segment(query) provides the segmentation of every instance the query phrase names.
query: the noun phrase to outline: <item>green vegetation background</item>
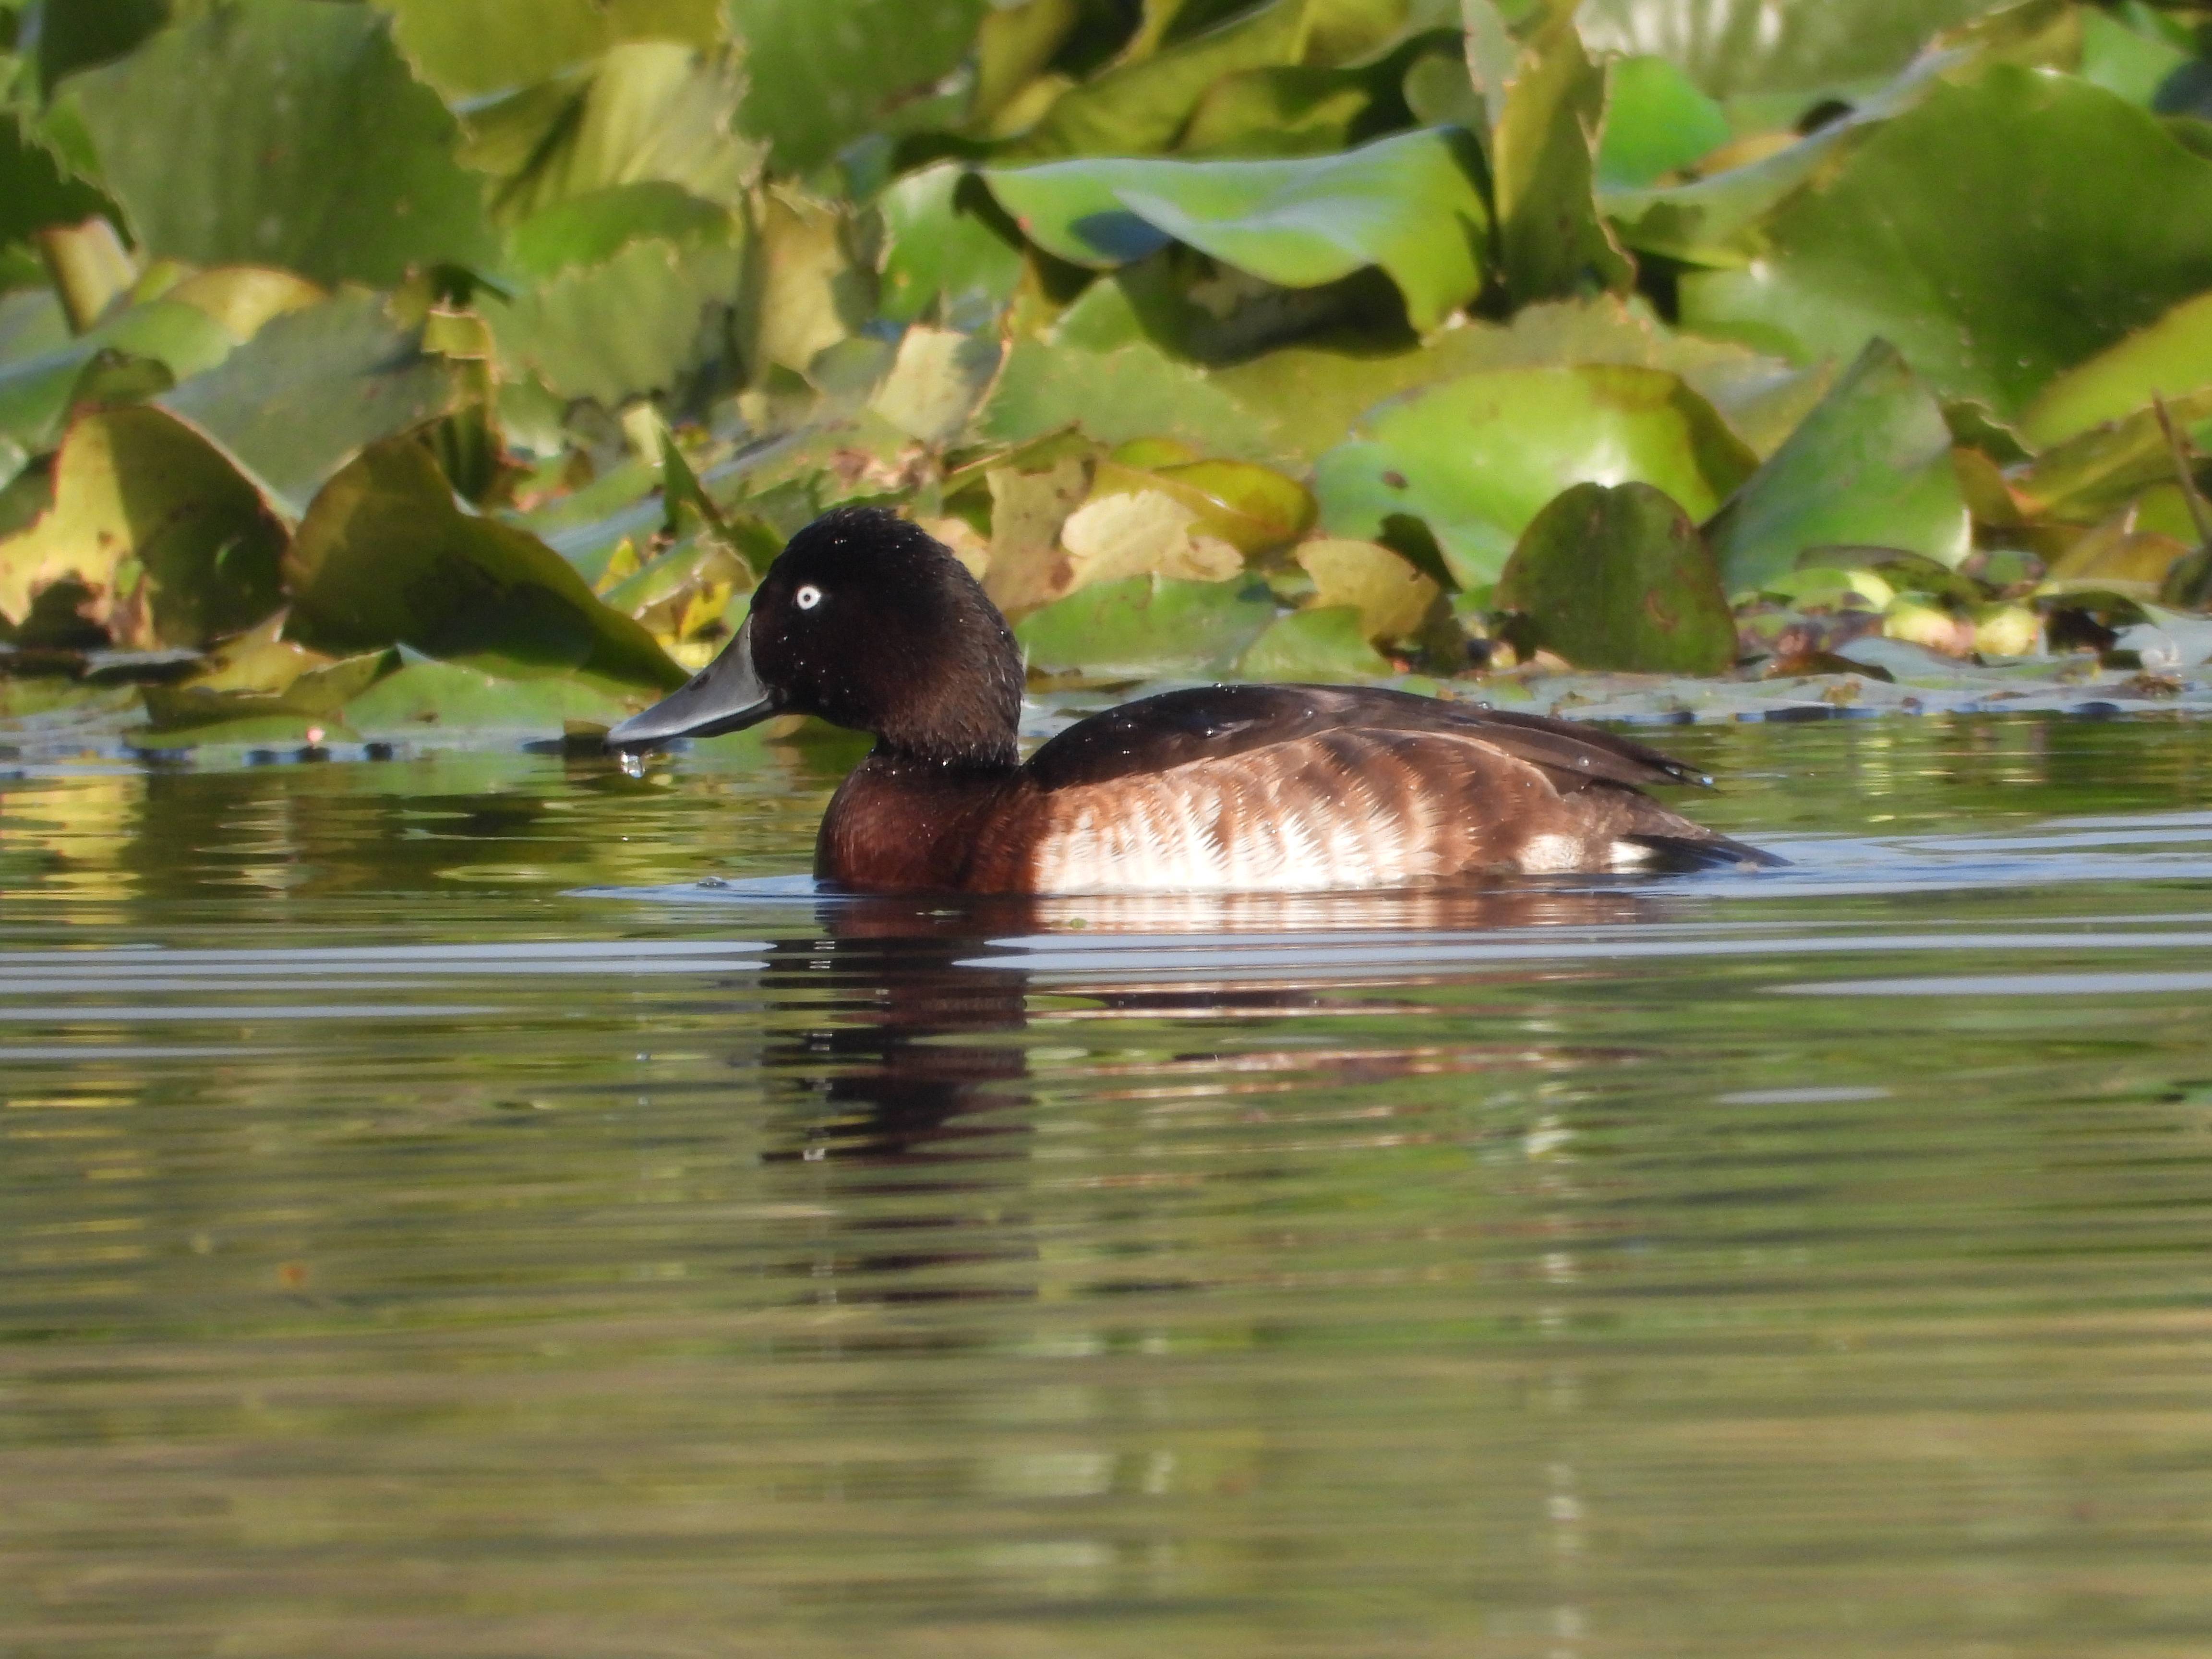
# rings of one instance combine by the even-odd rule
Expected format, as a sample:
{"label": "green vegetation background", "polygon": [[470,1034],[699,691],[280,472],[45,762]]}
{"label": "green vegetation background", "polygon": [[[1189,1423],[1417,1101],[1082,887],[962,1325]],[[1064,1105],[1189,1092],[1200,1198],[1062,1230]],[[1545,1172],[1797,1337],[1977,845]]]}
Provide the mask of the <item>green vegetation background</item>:
{"label": "green vegetation background", "polygon": [[0,725],[137,733],[136,741],[603,720],[677,683],[720,648],[783,538],[838,501],[886,501],[927,524],[984,579],[1044,677],[1451,678],[1540,663],[1683,676],[1883,672],[1870,645],[2070,669],[2152,638],[2167,670],[2212,657],[2212,527],[2199,449],[2212,424],[2212,7],[2061,0],[0,0]]}

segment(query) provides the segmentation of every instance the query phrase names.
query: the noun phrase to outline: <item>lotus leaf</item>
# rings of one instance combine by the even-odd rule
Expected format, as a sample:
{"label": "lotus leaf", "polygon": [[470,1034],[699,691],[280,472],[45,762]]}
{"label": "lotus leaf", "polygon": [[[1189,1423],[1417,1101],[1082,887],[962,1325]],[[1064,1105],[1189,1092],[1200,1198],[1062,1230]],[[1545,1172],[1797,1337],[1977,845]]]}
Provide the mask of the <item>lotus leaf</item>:
{"label": "lotus leaf", "polygon": [[1304,609],[1274,619],[1246,650],[1236,669],[1241,678],[1304,682],[1343,682],[1383,677],[1394,672],[1393,665],[1370,645],[1363,613],[1354,605],[1334,605]]}
{"label": "lotus leaf", "polygon": [[1495,581],[1516,542],[1539,510],[1571,483],[1637,480],[1657,485],[1698,517],[1710,513],[1754,469],[1755,459],[1711,409],[1674,374],[1642,368],[1583,366],[1495,370],[1468,375],[1387,403],[1361,421],[1348,440],[1320,458],[1315,476],[1323,524],[1333,534],[1382,539],[1386,520],[1402,514],[1425,522],[1460,586],[1478,586]]}
{"label": "lotus leaf", "polygon": [[351,289],[320,304],[278,316],[219,368],[185,380],[156,399],[161,407],[210,439],[287,517],[297,520],[321,485],[370,441],[425,424],[455,407],[461,388],[449,362],[422,350],[420,331],[404,329],[392,321],[378,295]]}
{"label": "lotus leaf", "polygon": [[1708,533],[1729,591],[1754,587],[1776,573],[1791,568],[1805,548],[1837,545],[1885,546],[1911,551],[1954,567],[1971,551],[1971,526],[1942,410],[1894,349],[1880,341],[1871,343],[1817,408],[1716,517]]}
{"label": "lotus leaf", "polygon": [[125,59],[71,77],[63,97],[95,145],[102,183],[121,204],[138,240],[150,252],[204,263],[282,265],[319,282],[393,283],[416,262],[489,263],[497,251],[483,217],[479,185],[453,159],[454,121],[432,92],[412,80],[379,14],[368,8],[300,0],[241,0],[167,28]]}
{"label": "lotus leaf", "polygon": [[88,619],[125,646],[201,646],[260,622],[282,602],[276,574],[284,531],[249,483],[204,439],[160,410],[128,407],[87,416],[71,428],[57,459],[52,506],[28,528],[0,543],[0,614],[20,621],[40,590],[73,577],[92,591]]}
{"label": "lotus leaf", "polygon": [[1238,71],[1301,63],[1308,48],[1310,0],[1265,0],[1265,3],[1209,31],[1164,49],[1122,61],[1086,83],[1062,94],[1011,149],[1019,156],[1137,155],[1158,153],[1171,147],[1205,95],[1222,78]]}
{"label": "lotus leaf", "polygon": [[1921,105],[1872,131],[1828,179],[1786,202],[1765,227],[1772,250],[1753,268],[1691,274],[1680,284],[1685,324],[1771,346],[1802,359],[1857,350],[1870,335],[1887,337],[1937,392],[1982,399],[2001,416],[2020,410],[2056,372],[2082,362],[2187,297],[2212,288],[2212,163],[2179,146],[2151,116],[2100,88],[1999,64],[1965,85],[1936,84]]}
{"label": "lotus leaf", "polygon": [[2051,446],[2142,409],[2157,395],[2171,398],[2212,387],[2212,292],[2183,301],[2158,319],[2050,381],[2020,415],[2020,434],[2033,445]]}
{"label": "lotus leaf", "polygon": [[557,71],[597,57],[617,42],[665,40],[705,49],[721,39],[720,0],[371,0],[392,15],[395,39],[424,79],[451,97],[490,94],[540,80]]}
{"label": "lotus leaf", "polygon": [[804,170],[827,160],[845,143],[865,131],[902,95],[931,84],[960,64],[986,9],[986,0],[731,0],[730,15],[745,48],[749,86],[740,115],[744,130],[769,141],[778,164],[787,170]]}
{"label": "lotus leaf", "polygon": [[[514,379],[534,377],[562,397],[593,397],[609,404],[670,386],[694,360],[700,335],[718,307],[726,307],[738,286],[744,253],[732,241],[713,234],[680,245],[654,238],[631,242],[602,264],[573,265],[509,300],[487,295],[480,301],[505,373]],[[734,222],[725,218],[718,229],[726,234]]]}
{"label": "lotus leaf", "polygon": [[1092,437],[1109,444],[1161,433],[1187,437],[1217,455],[1266,459],[1273,448],[1259,420],[1199,370],[1171,361],[1152,346],[1140,343],[1102,354],[1052,346],[1033,339],[1014,342],[993,392],[975,420],[975,436],[998,442],[1017,442],[1078,425]]}
{"label": "lotus leaf", "polygon": [[759,171],[759,151],[730,130],[740,85],[735,69],[721,56],[704,56],[668,41],[641,41],[615,46],[586,70],[543,82],[471,111],[463,158],[472,167],[497,177],[491,200],[501,218],[520,222],[554,204],[619,186],[655,182],[676,185],[702,200],[738,208]]}
{"label": "lotus leaf", "polygon": [[1398,288],[1415,328],[1431,329],[1478,291],[1489,215],[1469,171],[1477,166],[1462,136],[1443,129],[1397,135],[1337,155],[1268,161],[1096,160],[985,170],[984,180],[1033,242],[1060,258],[1103,269],[1127,263],[1176,240],[1269,283],[1292,288],[1321,286],[1370,265],[1381,268]]}
{"label": "lotus leaf", "polygon": [[1353,607],[1366,640],[1383,644],[1418,635],[1431,617],[1443,592],[1439,586],[1393,550],[1375,543],[1323,538],[1303,544],[1297,550],[1297,561],[1316,584],[1312,608]]}
{"label": "lotus leaf", "polygon": [[1492,144],[1503,280],[1510,296],[1521,301],[1627,288],[1634,270],[1599,212],[1593,190],[1595,145],[1605,108],[1605,73],[1588,58],[1573,21],[1573,6],[1559,7],[1528,44],[1508,89]]}
{"label": "lotus leaf", "polygon": [[1687,514],[1660,489],[1633,482],[1613,487],[1592,483],[1573,486],[1545,507],[1524,532],[1497,586],[1496,605],[1526,617],[1533,643],[1583,669],[1711,675],[1734,662],[1737,633],[1712,556]]}
{"label": "lotus leaf", "polygon": [[603,605],[569,565],[526,531],[463,512],[426,447],[403,438],[374,445],[323,488],[302,523],[283,567],[294,605],[291,631],[306,644],[333,653],[351,653],[399,643],[431,655],[519,677],[576,671],[616,684],[671,689],[686,678],[639,623]]}
{"label": "lotus leaf", "polygon": [[964,203],[962,185],[969,175],[957,163],[945,162],[905,175],[890,185],[878,200],[886,230],[882,261],[881,307],[884,317],[903,323],[922,319],[934,307],[946,307],[945,321],[965,304],[978,302],[994,310],[1012,295],[1022,271],[1022,257],[973,204]]}
{"label": "lotus leaf", "polygon": [[1015,631],[1033,669],[1048,672],[1080,672],[1100,677],[1139,678],[1155,673],[1225,672],[1275,617],[1275,607],[1264,583],[1175,580],[1148,574],[1091,586],[1045,607],[1018,624]]}
{"label": "lotus leaf", "polygon": [[1905,65],[1935,33],[1987,9],[1987,0],[1856,0],[1849,5],[1829,0],[1587,0],[1580,13],[1581,27],[1592,46],[1626,53],[1653,53],[1682,67],[1704,90],[1717,97],[1753,92],[1803,93],[1891,73]]}
{"label": "lotus leaf", "polygon": [[1701,92],[1679,67],[1661,58],[1648,56],[1626,58],[1609,66],[1604,125],[1596,158],[1597,178],[1607,186],[1633,188],[1652,185],[1668,173],[1692,165],[1732,137],[1728,117],[1718,103]]}

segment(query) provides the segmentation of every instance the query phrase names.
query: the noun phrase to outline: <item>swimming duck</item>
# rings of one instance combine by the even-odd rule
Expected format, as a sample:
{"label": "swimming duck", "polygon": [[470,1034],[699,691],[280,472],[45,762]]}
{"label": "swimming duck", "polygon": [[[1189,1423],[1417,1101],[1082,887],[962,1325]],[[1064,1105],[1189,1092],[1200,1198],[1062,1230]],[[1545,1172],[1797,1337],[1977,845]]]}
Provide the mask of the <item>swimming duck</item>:
{"label": "swimming duck", "polygon": [[923,529],[878,507],[835,509],[795,534],[757,586],[747,618],[725,651],[681,689],[609,732],[608,745],[623,750],[734,731],[781,713],[804,712],[877,737],[876,747],[836,792],[819,829],[817,877],[856,890],[1000,893],[1224,892],[1411,887],[1517,873],[1677,869],[1779,861],[1671,812],[1640,792],[1643,784],[1705,782],[1686,767],[1638,744],[1585,726],[1379,689],[1298,684],[1216,685],[1158,694],[1079,720],[1021,761],[1016,746],[1024,665],[1009,626],[969,572]]}

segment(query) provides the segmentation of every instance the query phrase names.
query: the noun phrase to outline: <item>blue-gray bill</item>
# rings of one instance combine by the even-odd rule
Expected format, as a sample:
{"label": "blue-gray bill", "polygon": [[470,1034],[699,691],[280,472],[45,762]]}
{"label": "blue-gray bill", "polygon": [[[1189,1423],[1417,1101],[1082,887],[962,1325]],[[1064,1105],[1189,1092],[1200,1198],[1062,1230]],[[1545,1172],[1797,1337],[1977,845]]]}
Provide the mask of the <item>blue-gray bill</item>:
{"label": "blue-gray bill", "polygon": [[645,750],[680,738],[706,738],[742,729],[778,713],[778,700],[761,684],[754,665],[750,644],[751,622],[750,617],[732,641],[716,659],[679,689],[649,708],[611,727],[605,741],[609,748],[624,750]]}

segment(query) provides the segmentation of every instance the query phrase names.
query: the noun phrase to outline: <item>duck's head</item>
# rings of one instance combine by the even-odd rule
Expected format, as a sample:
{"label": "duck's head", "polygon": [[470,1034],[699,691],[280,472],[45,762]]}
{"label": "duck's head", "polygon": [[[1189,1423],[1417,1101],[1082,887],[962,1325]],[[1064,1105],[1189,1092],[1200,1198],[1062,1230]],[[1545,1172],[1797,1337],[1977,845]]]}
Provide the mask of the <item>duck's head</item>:
{"label": "duck's head", "polygon": [[678,738],[711,736],[739,729],[781,713],[808,714],[879,737],[883,750],[947,765],[1013,765],[1024,670],[1011,630],[974,577],[938,542],[918,526],[878,507],[844,507],[822,516],[794,536],[755,590],[746,622],[716,659],[671,696],[608,732],[611,748],[642,750]]}

